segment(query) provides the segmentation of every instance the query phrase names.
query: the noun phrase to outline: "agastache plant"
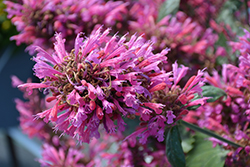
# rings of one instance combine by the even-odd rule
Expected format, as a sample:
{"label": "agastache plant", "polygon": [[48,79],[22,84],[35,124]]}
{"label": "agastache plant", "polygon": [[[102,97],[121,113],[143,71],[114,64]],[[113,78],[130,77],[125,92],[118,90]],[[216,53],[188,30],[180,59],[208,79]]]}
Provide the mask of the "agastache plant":
{"label": "agastache plant", "polygon": [[[18,44],[25,43],[30,54],[36,53],[32,59],[36,62],[33,68],[34,75],[40,79],[40,83],[32,83],[29,79],[25,84],[16,77],[12,77],[13,86],[17,86],[24,94],[25,101],[16,98],[16,107],[20,114],[20,124],[22,131],[32,137],[37,137],[44,142],[43,147],[42,158],[38,160],[42,166],[101,166],[146,166],[150,167],[157,166],[187,167],[194,166],[215,167],[232,166],[249,166],[250,148],[249,139],[250,99],[249,90],[250,82],[249,71],[250,33],[244,29],[245,35],[240,37],[238,42],[233,42],[235,36],[233,24],[237,26],[239,22],[234,22],[235,17],[241,19],[245,24],[249,24],[249,3],[245,0],[240,1],[222,0],[183,0],[128,0],[113,1],[101,0],[64,0],[19,0],[17,1],[5,1],[9,18],[20,33],[10,38]],[[230,49],[240,55],[235,57]],[[248,29],[248,25],[241,24],[244,28]]]}
{"label": "agastache plant", "polygon": [[19,85],[19,88],[27,88],[31,93],[34,88],[44,88],[44,93],[51,93],[51,96],[47,98],[47,101],[56,101],[53,107],[38,114],[36,118],[44,118],[45,122],[51,121],[56,123],[55,128],[77,138],[82,141],[87,142],[94,137],[98,139],[100,135],[98,131],[99,125],[102,124],[108,133],[112,133],[116,131],[116,126],[113,121],[117,120],[118,131],[123,131],[125,124],[121,117],[124,116],[133,118],[139,106],[143,104],[139,99],[140,95],[150,96],[150,92],[154,90],[154,86],[162,83],[169,82],[168,79],[155,78],[152,86],[148,87],[150,76],[153,70],[156,75],[164,74],[157,65],[161,62],[166,62],[167,57],[164,55],[168,52],[168,48],[157,54],[152,53],[151,42],[144,43],[142,38],[134,36],[127,42],[125,42],[125,35],[118,40],[116,34],[112,37],[108,36],[110,30],[106,29],[102,34],[99,28],[94,34],[84,40],[79,33],[77,36],[74,49],[69,53],[65,50],[64,43],[65,41],[60,34],[56,34],[55,52],[51,55],[39,47],[37,48],[38,54],[32,59],[37,62],[34,66],[35,75],[39,78],[43,79],[42,83],[28,83]]}

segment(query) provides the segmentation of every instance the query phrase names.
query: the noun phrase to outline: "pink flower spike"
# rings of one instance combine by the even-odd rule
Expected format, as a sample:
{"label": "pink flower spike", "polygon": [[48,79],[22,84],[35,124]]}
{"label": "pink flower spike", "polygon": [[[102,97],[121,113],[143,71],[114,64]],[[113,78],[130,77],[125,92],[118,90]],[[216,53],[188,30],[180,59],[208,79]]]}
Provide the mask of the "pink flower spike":
{"label": "pink flower spike", "polygon": [[191,83],[192,83],[196,76],[192,76],[187,82],[184,87],[183,90],[183,91],[187,89]]}
{"label": "pink flower spike", "polygon": [[58,63],[59,62],[56,62],[50,54],[40,47],[38,45],[35,50],[36,51],[38,52],[36,57],[39,59],[41,59],[41,58],[46,61],[54,65],[56,64],[60,66]]}
{"label": "pink flower spike", "polygon": [[96,98],[96,94],[95,96],[96,93],[96,90],[94,86],[92,84],[88,83],[87,82],[88,90],[88,94],[90,99],[95,99]]}
{"label": "pink flower spike", "polygon": [[161,114],[162,112],[162,108],[166,105],[155,103],[143,103],[143,105],[148,107],[155,111],[157,115],[158,114]]}
{"label": "pink flower spike", "polygon": [[92,111],[96,109],[96,105],[95,101],[91,100],[90,103],[89,107]]}
{"label": "pink flower spike", "polygon": [[144,121],[149,121],[150,117],[150,114],[153,112],[151,110],[141,107],[140,106],[139,110],[141,113],[141,117],[143,120]]}
{"label": "pink flower spike", "polygon": [[124,121],[120,115],[117,115],[117,118],[118,130],[120,130],[122,133],[125,129],[125,125],[127,125]]}
{"label": "pink flower spike", "polygon": [[107,101],[108,100],[104,100],[102,101],[103,107],[103,108],[107,114],[111,114],[114,106],[114,104]]}
{"label": "pink flower spike", "polygon": [[172,66],[173,70],[174,81],[174,85],[178,85],[176,84],[186,75],[187,71],[189,68],[182,65],[181,68],[178,68],[178,65],[176,61]]}
{"label": "pink flower spike", "polygon": [[158,83],[160,84],[154,86],[153,88],[149,89],[149,92],[152,92],[162,90],[166,88],[167,84],[163,82],[162,83]]}
{"label": "pink flower spike", "polygon": [[56,121],[57,121],[58,105],[61,100],[61,98],[58,99],[58,100],[51,110],[49,117],[50,120],[55,122]]}
{"label": "pink flower spike", "polygon": [[204,71],[207,69],[205,68],[201,70],[198,70],[198,72],[195,78],[191,84],[190,85],[188,89],[186,90],[188,91],[196,85],[197,83],[202,82],[205,80],[202,78],[204,75]]}
{"label": "pink flower spike", "polygon": [[125,96],[124,100],[127,106],[130,107],[137,109],[138,107],[139,106],[138,101],[136,98],[136,96],[130,93],[127,93]]}
{"label": "pink flower spike", "polygon": [[116,130],[116,125],[114,123],[106,113],[105,117],[105,121],[104,128],[106,124],[107,128],[108,131],[106,132],[110,133],[110,134],[115,132]]}
{"label": "pink flower spike", "polygon": [[96,92],[97,96],[99,100],[103,100],[105,97],[105,95],[102,89],[98,86],[97,85]]}
{"label": "pink flower spike", "polygon": [[242,96],[243,94],[239,89],[231,87],[232,86],[227,86],[226,91],[227,92],[231,95],[234,96]]}
{"label": "pink flower spike", "polygon": [[212,98],[210,97],[203,97],[203,98],[196,100],[193,101],[189,103],[186,107],[198,105],[201,104],[199,105],[204,105],[206,102],[206,100]]}
{"label": "pink flower spike", "polygon": [[117,100],[113,99],[115,106],[117,107],[120,112],[122,112],[123,115],[126,115],[127,113],[119,104],[119,102]]}
{"label": "pink flower spike", "polygon": [[167,123],[167,124],[171,124],[175,121],[172,120],[177,117],[172,113],[174,112],[169,110],[165,112],[167,113],[166,117],[168,118]]}
{"label": "pink flower spike", "polygon": [[187,96],[185,94],[181,94],[178,98],[178,99],[183,105],[187,103],[188,101]]}
{"label": "pink flower spike", "polygon": [[75,61],[77,61],[79,51],[80,47],[83,43],[82,40],[83,42],[83,38],[79,37],[84,34],[82,33],[78,33],[76,38],[75,41],[75,55],[76,53]]}
{"label": "pink flower spike", "polygon": [[75,88],[72,92],[67,95],[67,99],[71,105],[76,104],[77,100],[76,102],[76,91]]}
{"label": "pink flower spike", "polygon": [[98,105],[97,104],[96,114],[99,120],[102,120],[104,115],[104,114],[101,107]]}
{"label": "pink flower spike", "polygon": [[158,141],[160,142],[164,141],[164,131],[165,133],[164,128],[162,128],[159,130],[158,131],[156,136]]}
{"label": "pink flower spike", "polygon": [[[166,74],[162,67],[156,65],[162,62],[166,62],[166,50],[157,55],[152,52],[153,47],[151,42],[146,42],[142,37],[131,39],[127,42],[125,36],[121,39],[117,34],[112,37],[108,36],[110,29],[107,29],[103,34],[98,25],[89,37],[82,38],[80,33],[75,40],[75,46],[67,42],[67,46],[73,46],[72,50],[68,53],[65,47],[64,33],[60,34],[56,34],[56,40],[53,54],[48,53],[38,48],[39,54],[33,59],[37,62],[34,67],[35,71],[35,75],[41,79],[42,84],[30,83],[20,85],[20,88],[25,88],[29,89],[38,88],[45,88],[46,93],[48,93],[47,101],[52,101],[50,109],[45,112],[37,115],[41,117],[44,116],[44,121],[56,122],[51,125],[57,130],[60,130],[69,135],[83,142],[88,142],[94,137],[99,138],[100,134],[98,130],[101,125],[108,131],[114,131],[115,125],[119,131],[124,130],[124,122],[122,116],[126,117],[130,119],[139,114],[139,108],[144,108],[145,110],[141,116],[141,120],[154,121],[152,118],[159,114],[164,114],[164,118],[166,119],[163,109],[165,102],[152,103],[153,92],[161,90],[168,90],[172,84],[168,77],[173,73]],[[154,135],[163,126],[157,127],[158,123],[152,127],[156,129],[154,134],[149,131],[144,134],[144,136]],[[139,68],[137,66],[144,60],[146,60],[144,65]],[[99,11],[92,10],[94,13]],[[67,114],[62,113],[58,113],[63,111]],[[117,121],[117,125],[113,123]]]}
{"label": "pink flower spike", "polygon": [[57,56],[58,55],[60,62],[60,63],[64,61],[63,58],[67,56],[67,51],[66,53],[64,42],[65,44],[65,39],[63,39],[61,33],[57,34],[59,33],[56,33],[55,38],[57,42],[54,44],[54,48],[56,52]]}
{"label": "pink flower spike", "polygon": [[28,94],[31,95],[33,91],[33,89],[40,88],[46,88],[50,86],[48,85],[47,85],[40,83],[26,83],[19,85],[18,88],[27,88]]}
{"label": "pink flower spike", "polygon": [[46,88],[50,86],[45,84],[39,83],[23,83],[25,84],[18,85],[18,88],[26,88],[31,89],[42,88]]}

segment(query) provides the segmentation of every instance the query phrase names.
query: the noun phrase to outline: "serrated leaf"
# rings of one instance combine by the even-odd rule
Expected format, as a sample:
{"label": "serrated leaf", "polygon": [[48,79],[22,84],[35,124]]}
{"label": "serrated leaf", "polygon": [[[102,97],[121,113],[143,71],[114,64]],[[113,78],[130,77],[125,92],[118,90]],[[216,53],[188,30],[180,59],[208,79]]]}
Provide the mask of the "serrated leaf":
{"label": "serrated leaf", "polygon": [[181,138],[179,133],[178,126],[173,126],[168,132],[166,140],[166,153],[168,160],[173,167],[184,167],[186,166],[185,157],[181,144]]}
{"label": "serrated leaf", "polygon": [[202,88],[203,92],[202,90],[202,95],[205,97],[213,97],[209,99],[208,98],[207,102],[213,102],[217,100],[218,99],[223,96],[227,96],[226,92],[223,90],[219,88],[212,86],[208,85],[210,86],[203,86]]}
{"label": "serrated leaf", "polygon": [[217,144],[217,146],[213,148],[212,146],[212,142],[208,140],[205,139],[209,136],[196,132],[195,139],[194,148],[188,153],[186,157],[186,161],[187,167],[223,167],[225,162],[226,156],[229,152],[230,151],[225,150],[219,146]]}
{"label": "serrated leaf", "polygon": [[166,16],[170,14],[175,15],[177,12],[179,8],[180,0],[168,0],[164,2],[161,7],[159,11],[159,12],[158,16],[157,21],[159,21],[165,17]]}

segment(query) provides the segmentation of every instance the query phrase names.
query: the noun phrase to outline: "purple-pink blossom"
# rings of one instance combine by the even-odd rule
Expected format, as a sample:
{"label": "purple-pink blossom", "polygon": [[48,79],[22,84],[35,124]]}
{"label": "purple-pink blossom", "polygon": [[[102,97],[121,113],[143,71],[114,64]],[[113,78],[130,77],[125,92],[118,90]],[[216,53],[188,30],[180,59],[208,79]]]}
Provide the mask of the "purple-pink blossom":
{"label": "purple-pink blossom", "polygon": [[8,17],[16,27],[19,34],[12,36],[10,40],[15,40],[18,45],[24,43],[28,45],[27,49],[32,55],[34,52],[34,48],[38,45],[49,52],[53,52],[53,44],[55,41],[53,35],[57,32],[61,32],[62,37],[67,39],[66,50],[70,51],[71,48],[74,44],[74,36],[80,32],[84,32],[86,35],[90,35],[91,31],[103,25],[106,27],[112,27],[116,31],[118,27],[120,27],[119,23],[123,21],[124,16],[126,16],[127,11],[126,7],[128,4],[121,1],[110,1],[106,2],[103,0],[90,0],[86,1],[78,0],[73,1],[71,0],[52,0],[54,1],[46,0],[30,0],[28,1],[22,0],[18,2],[5,1],[6,6],[6,10],[8,13]]}
{"label": "purple-pink blossom", "polygon": [[[194,94],[202,95],[202,90],[201,88],[204,84],[204,70],[199,70],[197,74],[191,77],[182,88],[179,84],[180,80],[186,75],[188,68],[184,66],[178,67],[177,61],[172,65],[174,70],[169,73],[157,74],[152,75],[151,83],[148,89],[151,94],[150,94],[149,98],[143,98],[144,104],[140,105],[138,109],[141,123],[140,122],[141,127],[125,139],[133,138],[137,136],[140,138],[140,142],[144,145],[147,141],[148,137],[153,136],[161,143],[164,139],[164,133],[166,128],[169,127],[174,126],[177,120],[182,119],[182,117],[188,113],[187,108],[192,106],[203,105],[207,102],[206,100],[210,97],[202,97],[199,99],[194,99]],[[166,82],[162,82],[160,75],[165,76]]]}
{"label": "purple-pink blossom", "polygon": [[[157,65],[161,62],[166,62],[167,57],[165,55],[168,50],[163,50],[161,53],[153,54],[150,42],[144,43],[142,38],[134,35],[127,43],[124,36],[120,38],[116,36],[108,36],[110,29],[107,29],[101,33],[101,27],[89,37],[83,38],[80,33],[76,38],[75,48],[69,53],[65,50],[65,41],[60,33],[55,35],[56,39],[54,52],[52,55],[37,46],[38,55],[32,59],[37,63],[34,66],[35,75],[41,79],[42,83],[27,83],[18,86],[21,88],[26,88],[30,91],[35,88],[44,88],[45,93],[50,92],[50,98],[54,103],[53,107],[37,114],[37,118],[44,118],[45,122],[51,121],[55,123],[55,131],[59,130],[74,137],[79,140],[85,142],[89,142],[92,137],[99,138],[100,135],[98,130],[101,123],[108,133],[116,132],[117,128],[113,121],[118,120],[119,130],[123,130],[125,124],[121,117],[124,116],[133,116],[140,106],[144,106],[140,96],[150,96],[148,89],[150,88],[148,80],[154,77],[154,72],[158,75],[165,73]],[[158,61],[154,62],[154,66],[151,67],[151,62],[155,56]],[[156,79],[153,84],[156,84],[162,81]],[[155,105],[150,108],[157,110]],[[169,83],[167,77],[164,82]]]}

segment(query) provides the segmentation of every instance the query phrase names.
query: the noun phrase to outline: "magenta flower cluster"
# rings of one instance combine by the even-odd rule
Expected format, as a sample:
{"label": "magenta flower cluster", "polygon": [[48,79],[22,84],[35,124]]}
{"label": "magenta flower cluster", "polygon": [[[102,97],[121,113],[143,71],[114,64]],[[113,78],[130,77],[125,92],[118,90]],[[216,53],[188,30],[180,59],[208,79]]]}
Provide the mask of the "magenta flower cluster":
{"label": "magenta flower cluster", "polygon": [[[25,101],[15,99],[16,107],[20,114],[20,125],[23,131],[31,137],[37,137],[44,141],[42,157],[38,162],[43,166],[76,166],[80,167],[105,166],[171,166],[166,156],[166,130],[176,126],[178,120],[183,120],[210,130],[242,147],[237,148],[214,138],[208,138],[213,142],[213,146],[220,145],[225,150],[229,150],[225,162],[225,166],[249,166],[250,150],[250,136],[249,132],[250,110],[250,79],[249,75],[250,65],[250,33],[247,28],[243,30],[245,35],[239,37],[239,41],[235,42],[235,35],[230,26],[216,18],[223,15],[222,11],[229,4],[234,2],[223,0],[190,0],[180,1],[174,11],[167,15],[162,15],[162,10],[165,5],[173,2],[165,0],[131,0],[127,1],[83,0],[51,0],[21,0],[17,2],[5,1],[8,17],[16,27],[19,34],[11,37],[18,45],[23,43],[27,45],[28,53],[36,55],[32,58],[35,63],[33,69],[34,75],[40,79],[41,83],[33,83],[29,80],[25,84],[13,75],[12,80],[14,86],[19,88],[24,94]],[[212,102],[216,92],[212,92],[209,97],[205,97],[202,86],[209,86],[216,88],[225,94]],[[243,20],[244,24],[249,24],[250,15],[241,11],[234,11],[232,15]],[[129,125],[131,120],[137,126],[128,134],[125,130]],[[44,93],[44,98],[40,97],[40,92]],[[84,143],[89,143],[88,149]],[[250,4],[245,2],[246,7]]]}
{"label": "magenta flower cluster", "polygon": [[86,34],[90,34],[92,30],[104,25],[108,27],[116,27],[116,22],[120,21],[123,17],[123,15],[126,11],[126,3],[119,1],[111,1],[105,2],[102,0],[97,1],[97,0],[84,1],[80,0],[73,1],[71,0],[66,0],[62,1],[58,0],[31,0],[29,1],[25,0],[21,1],[23,2],[17,3],[10,1],[4,1],[7,6],[8,18],[10,18],[17,29],[20,33],[12,37],[11,36],[11,40],[16,40],[17,45],[24,43],[28,45],[27,49],[32,55],[34,52],[34,47],[39,46],[45,49],[49,52],[52,51],[54,41],[54,37],[55,32],[60,32],[63,38],[67,38],[67,43],[66,49],[70,50],[72,48],[67,46],[72,46],[74,43],[74,36],[80,32],[85,32]]}
{"label": "magenta flower cluster", "polygon": [[[93,137],[99,138],[98,128],[101,123],[109,134],[116,131],[116,126],[113,121],[117,120],[119,130],[123,132],[125,124],[121,116],[133,117],[140,106],[143,105],[151,107],[151,103],[144,103],[139,98],[150,98],[152,92],[158,89],[159,85],[167,85],[169,81],[166,74],[157,66],[160,62],[164,62],[168,58],[164,55],[169,51],[167,49],[158,54],[151,53],[152,48],[150,42],[144,43],[142,38],[134,36],[127,42],[125,42],[125,35],[118,40],[116,35],[112,37],[107,36],[109,33],[109,28],[102,33],[100,28],[94,34],[84,40],[79,33],[77,36],[74,49],[69,53],[66,52],[61,34],[56,34],[55,53],[51,55],[41,48],[37,47],[38,55],[32,59],[37,62],[34,67],[35,74],[38,78],[43,79],[43,83],[28,83],[18,86],[21,88],[27,88],[31,93],[34,88],[44,88],[44,92],[53,93],[47,99],[47,101],[56,101],[53,107],[41,113],[37,114],[37,117],[44,118],[45,122],[51,121],[56,123],[55,128],[77,138],[82,141],[87,142]],[[162,104],[154,104],[153,109],[163,106]],[[150,76],[153,70],[158,76]]]}

